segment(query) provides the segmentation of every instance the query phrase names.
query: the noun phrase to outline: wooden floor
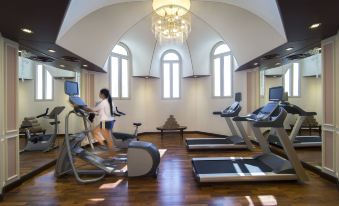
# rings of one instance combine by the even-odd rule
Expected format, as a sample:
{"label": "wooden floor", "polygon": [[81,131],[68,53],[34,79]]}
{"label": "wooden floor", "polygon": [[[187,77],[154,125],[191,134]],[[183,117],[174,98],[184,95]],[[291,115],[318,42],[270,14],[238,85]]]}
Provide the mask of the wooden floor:
{"label": "wooden floor", "polygon": [[[84,185],[78,184],[73,177],[69,176],[58,180],[54,177],[53,168],[36,177],[26,182],[19,187],[7,193],[0,205],[335,205],[339,205],[339,193],[335,184],[321,178],[317,175],[308,171],[310,181],[304,184],[300,184],[294,181],[290,182],[235,183],[219,183],[199,185],[195,181],[193,177],[190,159],[193,157],[214,156],[248,156],[254,154],[248,151],[240,151],[188,152],[183,145],[179,135],[174,135],[166,134],[162,142],[159,135],[148,135],[141,138],[145,141],[150,141],[154,143],[160,148],[165,148],[167,151],[162,160],[160,166],[159,174],[157,179],[149,177],[145,178],[129,178],[108,177],[104,180],[94,184]],[[187,137],[197,136],[199,135],[184,135]]]}
{"label": "wooden floor", "polygon": [[[20,176],[24,176],[35,170],[39,169],[43,166],[52,162],[56,160],[59,151],[60,150],[56,149],[49,152],[45,153],[41,151],[29,151],[21,152],[20,155]],[[20,150],[23,150],[25,146],[26,142],[25,138],[24,137],[20,137]],[[62,145],[63,139],[63,137],[59,137],[56,142],[56,145]]]}

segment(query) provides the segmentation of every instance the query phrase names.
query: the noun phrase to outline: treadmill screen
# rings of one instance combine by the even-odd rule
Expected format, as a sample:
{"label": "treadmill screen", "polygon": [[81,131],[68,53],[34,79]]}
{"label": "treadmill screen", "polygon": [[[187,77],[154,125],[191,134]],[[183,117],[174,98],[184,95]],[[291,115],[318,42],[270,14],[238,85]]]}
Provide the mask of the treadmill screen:
{"label": "treadmill screen", "polygon": [[65,93],[70,96],[72,96],[79,95],[78,84],[77,82],[69,81],[65,81]]}
{"label": "treadmill screen", "polygon": [[276,109],[278,105],[275,103],[269,103],[265,105],[260,111],[260,113],[271,114]]}
{"label": "treadmill screen", "polygon": [[277,87],[273,87],[269,89],[269,101],[281,101],[283,98],[284,92],[284,88],[281,86]]}

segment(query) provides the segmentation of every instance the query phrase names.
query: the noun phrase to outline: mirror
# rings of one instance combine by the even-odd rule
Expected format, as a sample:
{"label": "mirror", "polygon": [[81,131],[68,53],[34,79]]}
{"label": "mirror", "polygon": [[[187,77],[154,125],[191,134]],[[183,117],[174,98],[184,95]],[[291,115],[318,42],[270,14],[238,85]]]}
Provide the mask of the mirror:
{"label": "mirror", "polygon": [[[307,117],[303,122],[297,134],[297,138],[302,135],[305,141],[312,141],[314,139],[320,143],[313,146],[298,147],[296,150],[298,155],[301,160],[315,167],[320,167],[322,163],[321,140],[322,107],[321,57],[320,53],[274,68],[260,71],[260,105],[263,105],[268,102],[268,92],[269,88],[277,86],[283,86],[286,93],[288,93],[288,102],[291,104],[296,105],[307,112],[315,112],[317,115]],[[296,124],[298,115],[294,115],[288,114],[284,125],[287,132],[289,135]]]}
{"label": "mirror", "polygon": [[80,82],[80,73],[60,69],[37,62],[31,60],[23,57],[19,57],[19,84],[18,82],[19,108],[20,146],[20,160],[21,176],[25,175],[54,161],[58,154],[58,146],[61,146],[63,142],[64,124],[65,116],[71,107],[67,104],[67,97],[64,93],[64,81],[68,80]]}

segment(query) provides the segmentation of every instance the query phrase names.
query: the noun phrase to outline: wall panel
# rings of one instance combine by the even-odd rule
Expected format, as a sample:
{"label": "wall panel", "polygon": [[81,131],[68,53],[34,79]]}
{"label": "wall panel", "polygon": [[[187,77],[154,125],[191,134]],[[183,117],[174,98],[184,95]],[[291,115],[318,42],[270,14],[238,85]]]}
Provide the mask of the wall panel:
{"label": "wall panel", "polygon": [[5,178],[6,184],[8,184],[20,177],[19,158],[19,144],[18,117],[18,44],[9,40],[5,39],[4,42],[4,47],[2,47],[4,52],[3,59],[4,83],[3,81],[4,104],[3,108],[4,112],[3,114],[5,123],[4,132],[4,139],[3,143],[4,157]]}
{"label": "wall panel", "polygon": [[17,76],[17,49],[12,46],[7,44],[5,49],[6,49],[5,61],[6,67],[5,76],[6,86],[5,84],[6,95],[6,109],[7,113],[6,118],[6,127],[7,131],[10,131],[17,130]]}
{"label": "wall panel", "polygon": [[0,32],[0,196],[2,193],[2,189],[5,184],[5,148],[4,144],[5,138],[4,134],[5,132],[5,122],[4,109],[5,105],[4,90],[4,85],[5,87],[4,80],[4,60],[3,62],[4,56],[4,41]]}
{"label": "wall panel", "polygon": [[335,150],[336,142],[335,138],[336,136],[336,124],[335,120],[336,112],[336,102],[335,95],[336,91],[335,78],[336,73],[335,60],[335,50],[336,52],[335,43],[335,38],[332,37],[322,42],[322,71],[323,77],[322,81],[323,95],[323,112],[324,116],[323,121],[323,131],[322,135],[323,139],[322,150],[322,161],[323,171],[335,176],[336,171],[336,167],[335,163],[337,158],[335,154],[336,148]]}

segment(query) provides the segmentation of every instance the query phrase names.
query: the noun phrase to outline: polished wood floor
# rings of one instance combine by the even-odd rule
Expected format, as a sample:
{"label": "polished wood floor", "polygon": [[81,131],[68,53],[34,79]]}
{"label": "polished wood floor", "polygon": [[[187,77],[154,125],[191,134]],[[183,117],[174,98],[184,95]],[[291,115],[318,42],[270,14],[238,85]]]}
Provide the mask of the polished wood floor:
{"label": "polished wood floor", "polygon": [[[158,147],[168,149],[161,162],[158,178],[156,179],[150,177],[144,178],[130,178],[108,177],[104,180],[93,184],[84,185],[78,184],[72,176],[57,180],[54,176],[54,171],[51,169],[36,177],[26,182],[19,187],[7,193],[0,205],[339,205],[339,193],[335,184],[328,181],[311,172],[307,172],[311,180],[304,184],[300,184],[294,181],[288,182],[237,183],[222,183],[206,184],[200,185],[196,183],[193,177],[190,159],[193,157],[214,156],[248,156],[254,154],[248,151],[216,151],[210,152],[204,151],[188,152],[183,145],[179,135],[174,135],[166,134],[162,142],[159,135],[148,135],[141,138],[142,140],[154,142]],[[185,135],[187,137],[200,136],[202,135]]]}
{"label": "polished wood floor", "polygon": [[[56,149],[49,152],[45,153],[41,151],[29,151],[21,152],[20,155],[20,176],[24,176],[32,172],[33,171],[38,169],[54,161],[57,157],[59,151],[60,150]],[[20,137],[20,150],[23,150],[26,144],[26,140],[25,137]],[[58,137],[56,144],[61,146],[63,141],[63,137]]]}

